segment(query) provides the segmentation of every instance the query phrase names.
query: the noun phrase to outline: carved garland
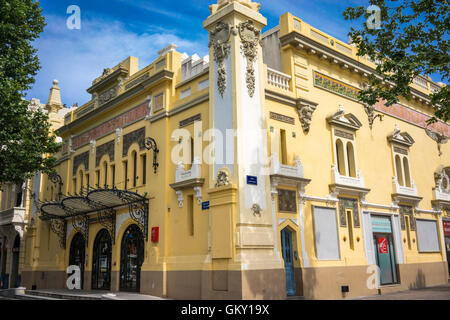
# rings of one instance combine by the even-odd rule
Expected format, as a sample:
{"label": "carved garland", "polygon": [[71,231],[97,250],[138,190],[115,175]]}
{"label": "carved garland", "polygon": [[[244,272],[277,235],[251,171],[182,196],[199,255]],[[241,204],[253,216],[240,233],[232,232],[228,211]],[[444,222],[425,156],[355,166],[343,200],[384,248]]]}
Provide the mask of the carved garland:
{"label": "carved garland", "polygon": [[218,187],[227,186],[231,183],[227,172],[225,171],[219,171],[217,175],[216,182],[216,183],[215,187],[217,188]]}
{"label": "carved garland", "polygon": [[255,72],[254,63],[257,59],[258,51],[258,45],[261,45],[261,38],[260,31],[254,27],[253,21],[249,20],[249,21],[241,23],[238,28],[240,37],[242,41],[241,48],[242,52],[246,58],[247,64],[246,80],[249,96],[253,98],[255,91]]}
{"label": "carved garland", "polygon": [[217,75],[217,83],[219,92],[223,98],[226,88],[226,84],[227,78],[226,74],[225,61],[229,54],[230,48],[230,44],[228,43],[231,33],[231,27],[229,24],[222,22],[218,22],[215,27],[213,31],[210,32],[209,48],[213,47],[214,53],[214,60],[218,66]]}

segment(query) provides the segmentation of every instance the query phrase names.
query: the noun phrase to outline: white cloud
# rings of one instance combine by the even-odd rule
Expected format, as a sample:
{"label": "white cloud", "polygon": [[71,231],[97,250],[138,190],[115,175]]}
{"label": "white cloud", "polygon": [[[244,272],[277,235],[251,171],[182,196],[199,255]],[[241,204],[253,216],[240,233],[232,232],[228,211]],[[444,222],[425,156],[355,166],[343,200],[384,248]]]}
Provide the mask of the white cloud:
{"label": "white cloud", "polygon": [[145,67],[157,58],[157,52],[164,47],[171,43],[177,44],[180,52],[198,53],[202,56],[208,52],[207,43],[207,35],[198,41],[194,41],[182,39],[173,33],[157,28],[157,32],[151,34],[147,33],[139,34],[129,31],[123,23],[98,19],[94,20],[83,19],[80,30],[67,30],[65,18],[54,16],[47,16],[47,26],[41,36],[35,43],[42,66],[41,70],[36,78],[36,83],[33,88],[28,94],[27,98],[39,98],[45,104],[53,79],[59,79],[63,103],[69,106],[76,102],[81,104],[89,100],[90,96],[86,91],[92,81],[102,73],[104,68],[113,67],[129,56],[139,57],[140,68]]}

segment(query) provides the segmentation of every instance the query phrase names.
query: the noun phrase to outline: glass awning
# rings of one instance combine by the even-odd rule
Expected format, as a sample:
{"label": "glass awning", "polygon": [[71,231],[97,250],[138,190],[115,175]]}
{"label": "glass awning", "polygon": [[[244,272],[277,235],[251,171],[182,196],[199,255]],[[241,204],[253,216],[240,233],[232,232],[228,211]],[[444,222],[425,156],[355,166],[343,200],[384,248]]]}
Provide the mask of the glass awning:
{"label": "glass awning", "polygon": [[148,201],[145,194],[144,196],[132,191],[115,189],[92,189],[84,196],[71,196],[65,197],[59,202],[49,202],[42,204],[41,209],[40,208],[42,214],[41,219],[45,220],[56,219],[67,219],[87,215],[101,211],[113,210],[119,207],[128,206],[139,203],[146,204]]}

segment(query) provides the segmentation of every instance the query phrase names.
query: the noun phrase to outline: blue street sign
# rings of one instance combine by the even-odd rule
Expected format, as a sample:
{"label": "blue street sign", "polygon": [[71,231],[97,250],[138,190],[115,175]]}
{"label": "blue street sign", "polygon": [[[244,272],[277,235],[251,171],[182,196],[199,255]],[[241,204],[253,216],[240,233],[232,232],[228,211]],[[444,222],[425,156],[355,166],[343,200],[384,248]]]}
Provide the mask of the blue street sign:
{"label": "blue street sign", "polygon": [[257,177],[255,176],[247,176],[247,184],[250,185],[258,185]]}
{"label": "blue street sign", "polygon": [[202,202],[202,210],[209,210],[210,208],[210,202],[208,201],[204,202]]}

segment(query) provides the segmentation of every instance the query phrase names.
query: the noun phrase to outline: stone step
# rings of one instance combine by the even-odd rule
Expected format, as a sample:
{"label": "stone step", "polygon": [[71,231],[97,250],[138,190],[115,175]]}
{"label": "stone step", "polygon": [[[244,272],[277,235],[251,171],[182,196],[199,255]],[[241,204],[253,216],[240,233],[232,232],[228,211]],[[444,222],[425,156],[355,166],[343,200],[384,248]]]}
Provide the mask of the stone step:
{"label": "stone step", "polygon": [[16,294],[12,300],[64,300],[50,297],[34,295],[22,294]]}
{"label": "stone step", "polygon": [[26,290],[25,293],[27,295],[51,298],[59,300],[101,300],[101,297],[97,297],[84,295],[70,294],[56,292],[44,291],[30,290]]}

